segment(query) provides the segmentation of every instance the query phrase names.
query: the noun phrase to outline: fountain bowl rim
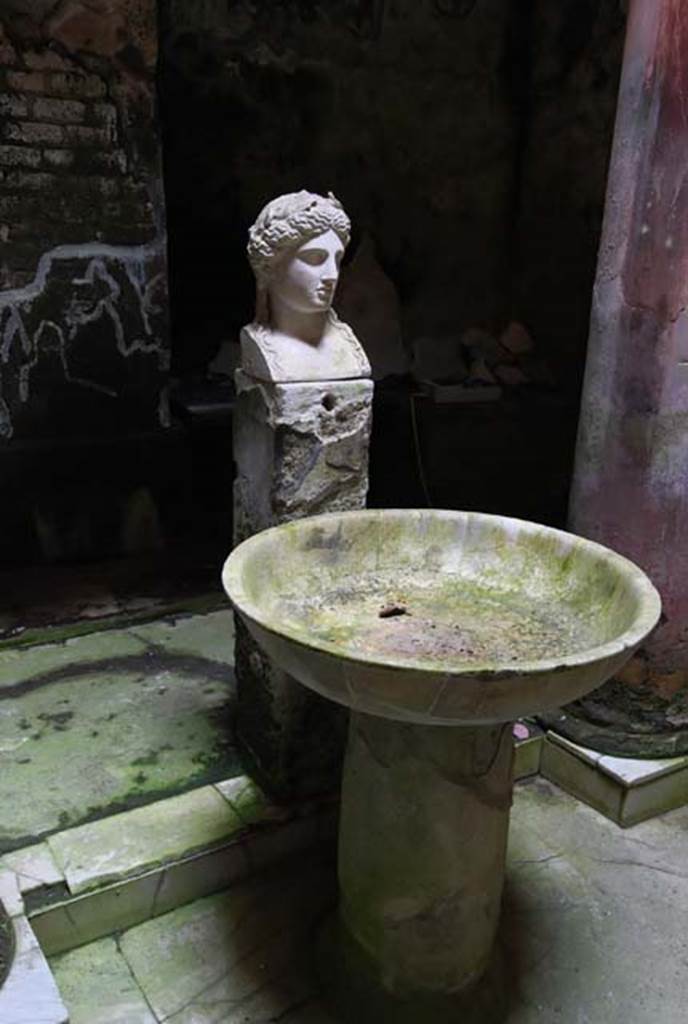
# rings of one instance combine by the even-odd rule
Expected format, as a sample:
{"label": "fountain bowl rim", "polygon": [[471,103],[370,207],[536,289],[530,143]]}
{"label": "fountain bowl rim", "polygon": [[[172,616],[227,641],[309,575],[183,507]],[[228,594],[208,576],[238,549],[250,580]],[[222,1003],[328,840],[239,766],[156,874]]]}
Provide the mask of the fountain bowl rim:
{"label": "fountain bowl rim", "polygon": [[[449,676],[456,679],[496,680],[528,675],[532,676],[588,666],[635,650],[655,628],[661,616],[661,597],[647,574],[629,559],[604,545],[568,531],[518,518],[471,511],[440,509],[362,509],[318,514],[297,519],[265,529],[240,542],[229,554],[222,569],[222,585],[233,607],[241,616],[253,622],[262,630],[304,649],[332,656],[340,661],[387,670]],[[267,618],[263,609],[247,595],[242,579],[242,562],[269,536],[282,531],[307,528],[318,524],[327,525],[349,518],[380,520],[386,516],[449,518],[472,518],[510,530],[519,530],[558,539],[572,547],[578,546],[615,567],[619,574],[629,581],[639,599],[639,608],[631,626],[612,640],[567,654],[518,663],[469,662],[464,669],[446,662],[432,661],[425,666],[419,659],[376,656],[344,649],[338,644],[308,637],[304,632]]]}

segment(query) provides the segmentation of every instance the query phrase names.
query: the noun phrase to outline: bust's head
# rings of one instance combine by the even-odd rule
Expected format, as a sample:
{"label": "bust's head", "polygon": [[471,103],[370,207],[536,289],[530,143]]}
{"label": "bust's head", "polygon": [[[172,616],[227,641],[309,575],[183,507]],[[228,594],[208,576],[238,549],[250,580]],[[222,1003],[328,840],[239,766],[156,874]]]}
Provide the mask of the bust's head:
{"label": "bust's head", "polygon": [[338,276],[341,257],[350,237],[350,222],[341,205],[331,193],[326,197],[303,190],[281,196],[267,204],[261,211],[249,232],[248,257],[255,276],[257,289],[255,322],[266,325],[270,323],[270,294],[276,295],[301,313],[328,311],[331,305]]}

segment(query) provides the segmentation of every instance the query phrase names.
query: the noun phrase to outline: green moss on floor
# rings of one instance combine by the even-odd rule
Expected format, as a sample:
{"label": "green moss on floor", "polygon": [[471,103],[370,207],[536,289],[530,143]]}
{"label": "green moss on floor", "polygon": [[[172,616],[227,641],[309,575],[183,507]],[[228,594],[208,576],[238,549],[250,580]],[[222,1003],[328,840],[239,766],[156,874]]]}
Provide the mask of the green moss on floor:
{"label": "green moss on floor", "polygon": [[108,630],[52,644],[0,651],[0,806],[13,807],[12,817],[5,816],[0,837],[0,853],[22,846],[53,832],[240,773],[241,769],[233,740],[232,723],[235,696],[233,670],[233,622],[228,609],[205,614],[178,617],[120,630]]}

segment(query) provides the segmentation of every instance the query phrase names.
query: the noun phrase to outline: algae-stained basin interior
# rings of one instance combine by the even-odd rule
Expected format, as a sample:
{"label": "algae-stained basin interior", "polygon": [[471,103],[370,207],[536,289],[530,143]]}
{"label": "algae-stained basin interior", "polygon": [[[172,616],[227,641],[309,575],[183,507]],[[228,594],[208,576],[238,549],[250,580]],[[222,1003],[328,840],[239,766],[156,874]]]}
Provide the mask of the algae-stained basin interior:
{"label": "algae-stained basin interior", "polygon": [[[623,661],[657,619],[660,601],[648,578],[630,562],[601,546],[557,530],[505,517],[448,511],[370,510],[312,517],[269,530],[242,544],[227,560],[224,575],[226,591],[264,645],[290,644],[290,670],[305,683],[348,706],[396,717],[424,720],[501,720],[568,700],[613,662]],[[367,702],[379,689],[386,694],[377,708]]]}

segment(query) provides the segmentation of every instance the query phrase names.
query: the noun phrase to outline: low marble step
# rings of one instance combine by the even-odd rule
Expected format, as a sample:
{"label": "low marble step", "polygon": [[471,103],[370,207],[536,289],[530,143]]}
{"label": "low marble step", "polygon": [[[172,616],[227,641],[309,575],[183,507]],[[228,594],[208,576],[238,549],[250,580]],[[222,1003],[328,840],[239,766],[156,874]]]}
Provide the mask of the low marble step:
{"label": "low marble step", "polygon": [[0,861],[0,881],[20,904],[19,913],[26,913],[42,949],[50,956],[167,912],[182,904],[217,891],[288,856],[335,836],[337,812],[332,800],[313,801],[288,807],[275,807],[247,776],[240,776],[50,836],[45,842],[6,855]]}
{"label": "low marble step", "polygon": [[[162,914],[189,901],[218,891],[238,880],[320,842],[333,841],[336,835],[338,806],[333,797],[287,806],[276,806],[248,776],[242,775],[54,834],[41,843],[9,853],[0,858],[0,884],[12,895],[12,905],[21,900],[20,913],[26,913],[44,951],[51,956]],[[537,772],[543,736],[536,727],[529,724],[517,726],[514,778],[524,778]]]}

